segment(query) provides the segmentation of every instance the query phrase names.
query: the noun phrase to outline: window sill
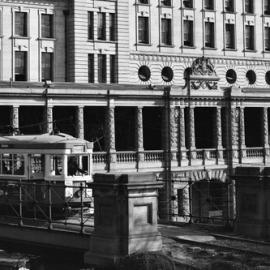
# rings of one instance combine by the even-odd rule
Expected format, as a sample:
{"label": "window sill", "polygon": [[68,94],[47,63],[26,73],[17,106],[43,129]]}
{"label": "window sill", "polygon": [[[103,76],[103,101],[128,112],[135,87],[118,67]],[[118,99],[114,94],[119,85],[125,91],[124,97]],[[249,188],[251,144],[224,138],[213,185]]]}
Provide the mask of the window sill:
{"label": "window sill", "polygon": [[116,42],[117,41],[103,40],[99,40],[95,39],[97,40],[90,39],[86,40],[89,42],[98,43],[108,43],[115,44]]}
{"label": "window sill", "polygon": [[21,36],[15,35],[10,37],[13,39],[28,39],[28,40],[32,38],[28,36]]}
{"label": "window sill", "polygon": [[136,2],[134,5],[146,6],[150,6],[150,3],[147,4],[141,3]]}
{"label": "window sill", "polygon": [[243,14],[242,12],[242,15],[247,16],[256,16],[256,14],[254,13],[248,13],[244,12]]}
{"label": "window sill", "polygon": [[191,46],[183,45],[179,47],[182,49],[195,49],[198,47],[194,46]]}
{"label": "window sill", "polygon": [[148,43],[135,43],[136,46],[148,46],[149,47],[153,45],[154,44]]}
{"label": "window sill", "polygon": [[223,51],[237,51],[237,49],[235,48],[224,48]]}
{"label": "window sill", "polygon": [[176,46],[172,44],[173,45],[165,44],[161,44],[157,46],[162,47],[173,48]]}
{"label": "window sill", "polygon": [[191,7],[180,7],[180,10],[193,10],[194,12],[195,8]]}
{"label": "window sill", "polygon": [[203,8],[202,11],[207,12],[216,12],[216,9],[209,9]]}
{"label": "window sill", "polygon": [[256,53],[258,51],[254,49],[252,49],[254,50],[250,49],[244,49],[243,52],[245,52]]}
{"label": "window sill", "polygon": [[227,11],[225,10],[221,13],[226,14],[237,14],[237,12],[235,11]]}
{"label": "window sill", "polygon": [[170,5],[171,6],[167,5],[158,5],[159,8],[174,8],[174,6]]}
{"label": "window sill", "polygon": [[37,39],[39,40],[43,40],[52,41],[56,41],[56,38],[45,38],[41,37]]}
{"label": "window sill", "polygon": [[204,47],[201,49],[206,50],[217,50],[217,48],[215,47]]}
{"label": "window sill", "polygon": [[262,53],[266,54],[270,54],[270,50],[263,50]]}
{"label": "window sill", "polygon": [[266,13],[262,14],[262,17],[270,17],[270,11],[269,14],[264,14]]}

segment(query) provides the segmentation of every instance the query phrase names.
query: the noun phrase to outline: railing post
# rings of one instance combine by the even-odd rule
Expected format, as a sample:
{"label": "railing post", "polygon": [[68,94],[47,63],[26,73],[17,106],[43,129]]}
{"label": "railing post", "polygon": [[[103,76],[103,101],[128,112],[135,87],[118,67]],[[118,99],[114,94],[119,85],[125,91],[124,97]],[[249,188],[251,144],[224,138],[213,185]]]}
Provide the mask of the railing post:
{"label": "railing post", "polygon": [[23,209],[22,202],[23,204],[22,195],[22,182],[20,178],[19,185],[19,226],[23,226]]}
{"label": "railing post", "polygon": [[111,266],[119,259],[133,253],[138,252],[156,251],[161,250],[162,246],[161,236],[158,231],[157,222],[157,201],[158,189],[162,187],[162,184],[158,183],[154,175],[149,173],[140,174],[135,173],[133,174],[120,175],[106,174],[95,174],[93,184],[94,210],[94,231],[90,238],[90,244],[89,251],[85,253],[84,259],[87,264],[101,267],[106,266]]}
{"label": "railing post", "polygon": [[80,183],[80,211],[81,209],[80,214],[80,233],[83,234],[83,229],[84,225],[83,218],[83,206],[84,208],[83,199],[83,185],[84,184]]}
{"label": "railing post", "polygon": [[52,203],[51,188],[51,184],[52,183],[48,182],[48,229],[51,230],[52,228]]}

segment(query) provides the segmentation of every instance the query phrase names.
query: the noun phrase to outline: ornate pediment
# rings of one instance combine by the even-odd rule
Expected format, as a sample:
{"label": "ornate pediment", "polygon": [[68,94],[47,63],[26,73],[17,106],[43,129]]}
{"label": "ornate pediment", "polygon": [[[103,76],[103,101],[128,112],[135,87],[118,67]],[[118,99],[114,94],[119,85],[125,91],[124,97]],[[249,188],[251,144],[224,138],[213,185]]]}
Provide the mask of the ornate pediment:
{"label": "ornate pediment", "polygon": [[203,56],[194,60],[192,64],[190,76],[189,76],[191,88],[196,90],[201,88],[205,89],[207,88],[211,90],[213,90],[217,89],[217,83],[219,79],[215,71],[214,66],[211,62],[210,59]]}

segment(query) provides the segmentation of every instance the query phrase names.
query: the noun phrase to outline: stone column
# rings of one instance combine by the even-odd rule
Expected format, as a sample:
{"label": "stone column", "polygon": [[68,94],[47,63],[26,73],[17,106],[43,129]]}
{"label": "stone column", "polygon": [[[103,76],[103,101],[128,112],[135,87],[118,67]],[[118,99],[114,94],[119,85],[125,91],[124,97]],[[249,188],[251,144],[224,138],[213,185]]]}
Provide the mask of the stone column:
{"label": "stone column", "polygon": [[268,107],[264,107],[263,110],[263,138],[265,153],[266,156],[269,156],[269,137],[268,120]]}
{"label": "stone column", "polygon": [[117,160],[116,158],[115,139],[115,107],[111,105],[110,104],[107,108],[106,127],[106,147],[108,155],[108,160],[109,170],[114,168],[113,167]]}
{"label": "stone column", "polygon": [[186,148],[185,131],[185,118],[184,107],[179,107],[179,136],[180,148],[181,160],[187,159],[186,158]]}
{"label": "stone column", "polygon": [[194,107],[189,107],[189,145],[190,155],[191,159],[196,159],[196,152],[194,150],[196,149],[195,140],[195,126],[194,111]]}
{"label": "stone column", "polygon": [[89,239],[89,251],[85,253],[84,262],[91,265],[112,267],[115,262],[119,259],[136,252],[160,251],[162,247],[162,241],[157,224],[157,203],[158,189],[162,187],[162,184],[158,183],[152,173],[139,174],[135,173],[133,174],[120,175],[106,174],[95,174],[93,183],[94,211],[94,230]]}
{"label": "stone column", "polygon": [[216,110],[216,145],[218,156],[218,158],[222,159],[223,157],[222,136],[222,129],[221,112],[221,107],[217,107]]}
{"label": "stone column", "polygon": [[174,166],[176,165],[177,157],[177,141],[176,126],[177,112],[174,106],[170,106],[170,120],[169,118],[170,124],[170,144],[171,158],[172,164],[171,162],[172,167],[174,164]]}
{"label": "stone column", "polygon": [[237,116],[236,114],[238,113],[236,107],[231,107],[230,113],[230,117],[229,119],[231,123],[231,136],[232,154],[232,158],[238,158],[238,140],[237,131],[238,125],[236,120]]}
{"label": "stone column", "polygon": [[143,108],[140,106],[136,108],[136,148],[138,155],[137,153],[138,160],[138,164],[144,161],[144,149],[143,132]]}
{"label": "stone column", "polygon": [[84,108],[83,106],[79,106],[77,107],[76,116],[77,123],[76,128],[76,134],[78,138],[83,139],[84,139]]}
{"label": "stone column", "polygon": [[11,118],[12,134],[16,135],[14,134],[18,133],[19,129],[19,106],[17,105],[13,105],[11,109]]}
{"label": "stone column", "polygon": [[45,122],[45,132],[47,133],[51,133],[53,130],[53,107],[51,106],[47,106],[45,109],[45,114],[44,118]]}
{"label": "stone column", "polygon": [[239,122],[240,126],[239,127],[240,135],[239,137],[240,141],[241,157],[242,158],[246,157],[246,152],[245,135],[245,124],[244,111],[244,107],[240,107],[239,110]]}

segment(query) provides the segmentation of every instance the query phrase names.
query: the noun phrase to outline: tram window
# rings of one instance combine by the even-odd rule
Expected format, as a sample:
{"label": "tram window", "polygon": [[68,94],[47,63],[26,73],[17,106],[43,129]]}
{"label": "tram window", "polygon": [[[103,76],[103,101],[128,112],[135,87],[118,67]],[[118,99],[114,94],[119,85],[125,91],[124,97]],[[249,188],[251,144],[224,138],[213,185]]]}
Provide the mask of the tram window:
{"label": "tram window", "polygon": [[51,163],[50,174],[53,175],[62,175],[63,173],[63,158],[62,156],[58,156],[55,155],[51,156]]}
{"label": "tram window", "polygon": [[1,155],[1,174],[12,175],[24,175],[25,170],[24,167],[24,156],[22,155],[5,153]]}
{"label": "tram window", "polygon": [[44,173],[44,156],[40,154],[35,154],[31,155],[31,170],[32,174],[37,174]]}
{"label": "tram window", "polygon": [[88,156],[84,156],[74,155],[68,157],[68,175],[71,176],[76,176],[81,175],[88,174]]}

